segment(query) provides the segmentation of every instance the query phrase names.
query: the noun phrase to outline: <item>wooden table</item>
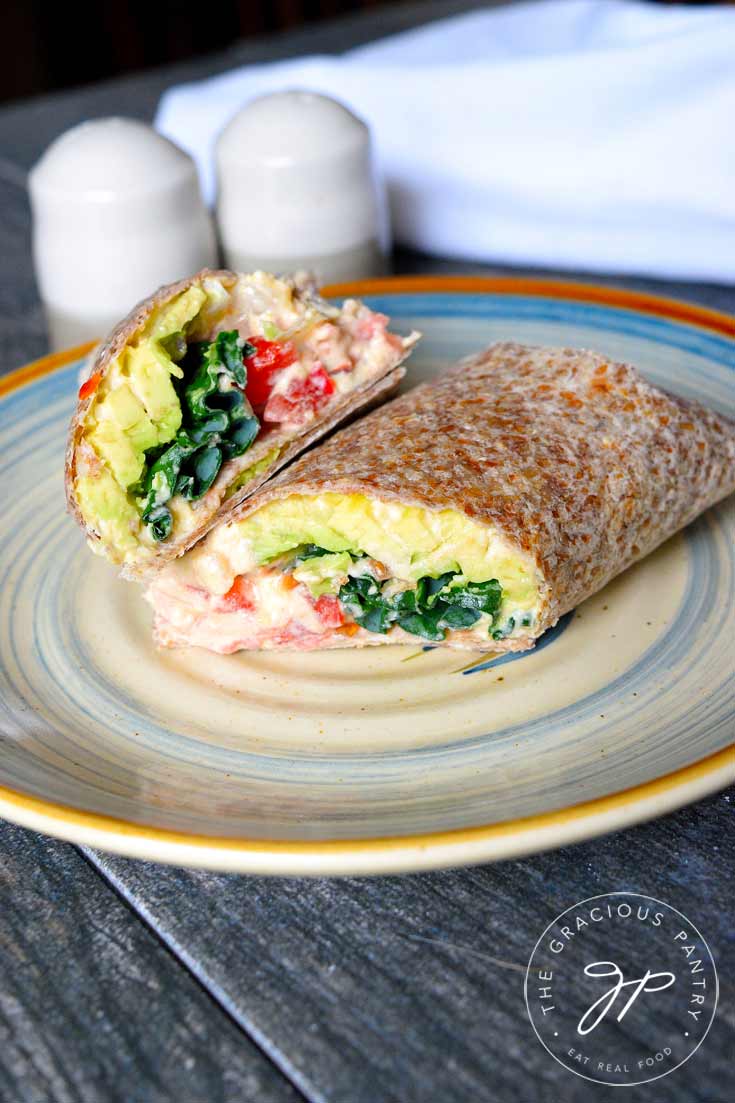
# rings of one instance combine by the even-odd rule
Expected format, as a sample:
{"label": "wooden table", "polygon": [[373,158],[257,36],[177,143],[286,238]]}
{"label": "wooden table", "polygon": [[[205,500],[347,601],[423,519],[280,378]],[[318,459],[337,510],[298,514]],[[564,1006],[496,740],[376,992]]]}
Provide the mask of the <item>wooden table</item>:
{"label": "wooden table", "polygon": [[[723,986],[716,1020],[700,1052],[671,1076],[621,1094],[629,1103],[722,1103],[733,1094],[735,924],[732,882],[735,842],[733,790],[648,825],[537,857],[451,873],[332,881],[230,876],[163,868],[83,850],[0,822],[0,1100],[4,1103],[229,1103],[308,1100],[341,1103],[476,1101],[543,1103],[621,1100],[620,1092],[575,1077],[550,1058],[533,1034],[523,1003],[523,974],[533,945],[550,919],[575,902],[598,893],[626,889],[661,898],[694,918],[711,944]],[[31,271],[25,173],[51,138],[83,117],[119,112],[149,119],[164,86],[241,63],[315,51],[335,51],[472,4],[439,2],[389,9],[380,18],[352,18],[278,38],[240,44],[214,59],[8,107],[0,112],[0,366],[3,372],[45,352],[43,322]],[[732,311],[735,289],[615,278],[609,282],[655,290]],[[402,254],[395,259],[400,271],[500,271]]]}

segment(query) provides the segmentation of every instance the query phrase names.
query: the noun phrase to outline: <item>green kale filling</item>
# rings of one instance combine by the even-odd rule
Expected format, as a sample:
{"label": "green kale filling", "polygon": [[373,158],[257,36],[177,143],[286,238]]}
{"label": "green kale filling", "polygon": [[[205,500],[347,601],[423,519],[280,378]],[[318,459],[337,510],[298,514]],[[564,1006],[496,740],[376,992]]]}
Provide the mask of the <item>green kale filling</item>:
{"label": "green kale filling", "polygon": [[[473,626],[484,613],[490,617],[490,633],[493,639],[499,639],[511,633],[516,623],[511,617],[503,629],[494,629],[494,620],[502,602],[502,587],[497,579],[480,582],[457,583],[458,574],[448,572],[437,578],[426,576],[419,579],[415,589],[408,589],[392,595],[384,595],[384,587],[371,575],[350,576],[337,593],[344,608],[359,625],[370,631],[385,634],[395,623],[408,632],[433,641],[444,641],[447,629],[461,629]],[[295,566],[310,559],[333,555],[328,550],[313,544],[301,546],[291,563]],[[348,553],[354,561],[363,558],[362,554]]]}
{"label": "green kale filling", "polygon": [[490,616],[492,638],[499,638],[492,630],[493,620],[502,603],[502,588],[497,579],[480,582],[458,583],[454,581],[458,576],[451,571],[437,578],[423,577],[419,579],[416,588],[386,596],[377,580],[370,575],[350,576],[340,589],[338,596],[344,608],[358,624],[370,631],[383,634],[396,624],[409,633],[434,641],[444,641],[447,629],[461,629],[473,626],[484,613]]}
{"label": "green kale filling", "polygon": [[175,334],[168,340],[173,358],[181,361],[184,377],[180,394],[183,422],[173,441],[146,452],[146,471],[138,490],[144,498],[142,518],[156,542],[165,540],[171,532],[174,517],[166,504],[176,493],[188,500],[198,500],[209,490],[217,476],[223,462],[246,452],[256,438],[260,428],[259,420],[247,408],[244,393],[248,374],[242,359],[255,353],[255,348],[241,339],[236,331],[220,332],[213,341],[186,345],[183,334]]}
{"label": "green kale filling", "polygon": [[494,640],[499,640],[511,634],[515,626],[515,617],[510,617],[503,628],[491,631],[491,635]]}
{"label": "green kale filling", "polygon": [[291,564],[296,565],[309,559],[322,557],[334,554],[326,549],[314,544],[307,544],[300,547]]}

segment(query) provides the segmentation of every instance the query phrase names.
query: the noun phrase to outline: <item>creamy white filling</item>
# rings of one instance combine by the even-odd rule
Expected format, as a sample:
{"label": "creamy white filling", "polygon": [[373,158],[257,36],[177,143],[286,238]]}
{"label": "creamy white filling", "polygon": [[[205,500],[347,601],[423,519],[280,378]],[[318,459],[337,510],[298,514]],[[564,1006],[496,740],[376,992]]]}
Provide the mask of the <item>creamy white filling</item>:
{"label": "creamy white filling", "polygon": [[[422,645],[430,642],[420,635],[406,632],[396,624],[383,635],[359,628],[343,608],[344,627],[326,623],[317,608],[317,599],[310,592],[307,579],[294,586],[290,572],[282,570],[285,564],[267,566],[256,568],[225,594],[209,592],[192,583],[181,571],[170,567],[155,579],[145,596],[156,612],[156,631],[159,642],[164,645],[190,644],[223,653],[241,649],[254,649],[278,646],[317,647],[320,640],[333,642],[341,634],[348,637],[359,632],[360,639],[384,640]],[[446,642],[461,642],[465,647],[488,646],[493,630],[501,632],[500,639],[521,639],[534,631],[536,620],[535,612],[520,608],[505,608],[500,623],[483,613],[475,624],[463,629],[447,629]],[[375,569],[369,559],[362,559],[353,564],[350,574],[372,573],[380,579],[382,564]],[[389,578],[384,585],[384,594],[397,592],[411,585],[402,580]]]}

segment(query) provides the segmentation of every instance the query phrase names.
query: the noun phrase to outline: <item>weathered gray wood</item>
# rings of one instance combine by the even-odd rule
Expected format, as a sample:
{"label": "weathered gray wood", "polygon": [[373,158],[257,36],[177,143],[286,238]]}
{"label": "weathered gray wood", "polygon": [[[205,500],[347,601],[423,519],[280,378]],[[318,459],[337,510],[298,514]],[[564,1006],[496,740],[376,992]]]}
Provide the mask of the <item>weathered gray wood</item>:
{"label": "weathered gray wood", "polygon": [[0,822],[0,1100],[4,1103],[238,1103],[248,1100],[295,1103],[299,1095],[273,1065],[212,1000],[74,848]]}
{"label": "weathered gray wood", "polygon": [[[735,840],[732,792],[649,825],[563,851],[493,867],[423,876],[338,882],[252,879],[170,870],[90,853],[86,855],[130,903],[128,910],[72,848],[11,827],[0,828],[0,1100],[4,1103],[136,1103],[203,1103],[294,1098],[293,1092],[234,1024],[239,1023],[310,1099],[333,1103],[491,1100],[498,1103],[621,1103],[621,1093],[578,1079],[551,1060],[534,1037],[523,1006],[522,971],[538,935],[555,914],[586,895],[626,888],[660,897],[690,915],[710,941],[720,970],[722,993],[716,1023],[698,1054],[664,1081],[622,1093],[632,1103],[722,1103],[732,1095],[734,912],[731,887]],[[24,173],[52,138],[81,119],[115,112],[150,119],[161,90],[180,79],[196,79],[236,64],[304,53],[337,51],[478,4],[482,0],[426,0],[358,17],[280,37],[239,44],[223,55],[0,109],[0,372],[45,352],[43,324],[32,275]],[[695,300],[732,312],[734,288],[576,275]],[[502,271],[450,260],[440,261],[401,252],[397,263],[402,271]],[[139,920],[134,908],[170,947],[169,953]],[[181,968],[181,962],[199,978],[211,997]]]}
{"label": "weathered gray wood", "polygon": [[332,881],[252,878],[173,870],[90,852],[89,857],[248,1031],[254,1029],[308,1097],[336,1103],[443,1100],[588,1103],[620,1102],[619,1090],[590,1084],[559,1066],[539,1045],[525,1011],[522,976],[535,942],[555,915],[576,902],[602,892],[625,889],[657,897],[684,911],[707,937],[719,967],[723,993],[715,1024],[698,1054],[663,1081],[627,1090],[626,1097],[638,1103],[724,1103],[732,1072],[731,1057],[735,1019],[732,978],[735,967],[735,922],[731,884],[735,845],[732,818],[734,791],[649,825],[553,853],[477,869],[418,876]]}

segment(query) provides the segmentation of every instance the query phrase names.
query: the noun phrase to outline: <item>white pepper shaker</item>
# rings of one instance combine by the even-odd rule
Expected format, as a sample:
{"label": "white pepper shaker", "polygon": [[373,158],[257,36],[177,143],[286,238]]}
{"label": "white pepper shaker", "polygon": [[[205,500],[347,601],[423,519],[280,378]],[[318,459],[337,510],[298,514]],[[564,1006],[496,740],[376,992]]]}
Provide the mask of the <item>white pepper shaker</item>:
{"label": "white pepper shaker", "polygon": [[124,118],[107,118],[81,123],[52,142],[29,175],[33,220],[33,251],[37,280],[47,316],[51,348],[60,348],[105,335],[138,301],[163,284],[190,275],[203,266],[217,264],[216,239],[212,222],[201,196],[195,164],[183,150],[142,122]]}
{"label": "white pepper shaker", "polygon": [[312,92],[295,90],[268,95],[251,101],[232,118],[216,142],[216,162],[218,182],[217,218],[226,264],[233,269],[247,271],[260,268],[277,273],[310,268],[322,284],[384,273],[389,242],[387,206],[372,163],[370,135],[367,125],[338,101]]}

